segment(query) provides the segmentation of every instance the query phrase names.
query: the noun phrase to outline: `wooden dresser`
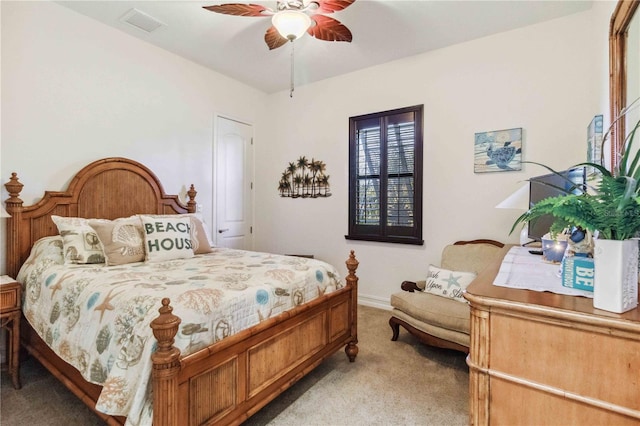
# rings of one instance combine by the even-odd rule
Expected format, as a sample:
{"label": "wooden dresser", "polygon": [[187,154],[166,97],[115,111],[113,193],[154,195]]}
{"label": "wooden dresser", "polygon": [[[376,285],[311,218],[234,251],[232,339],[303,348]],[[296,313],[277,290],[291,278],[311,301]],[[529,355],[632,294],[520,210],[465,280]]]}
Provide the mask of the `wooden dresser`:
{"label": "wooden dresser", "polygon": [[640,425],[640,308],[621,314],[616,314],[594,309],[592,299],[494,286],[493,281],[500,267],[499,261],[480,274],[469,287],[465,296],[471,302],[471,332],[470,353],[467,360],[470,370],[470,425]]}

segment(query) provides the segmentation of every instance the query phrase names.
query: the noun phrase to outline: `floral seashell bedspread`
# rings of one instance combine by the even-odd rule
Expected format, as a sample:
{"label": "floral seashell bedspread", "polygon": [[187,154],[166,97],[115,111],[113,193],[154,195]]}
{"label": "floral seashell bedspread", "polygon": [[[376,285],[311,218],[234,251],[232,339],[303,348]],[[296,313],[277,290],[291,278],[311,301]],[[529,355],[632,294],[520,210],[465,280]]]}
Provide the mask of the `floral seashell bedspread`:
{"label": "floral seashell bedspread", "polygon": [[162,298],[169,297],[175,312],[182,320],[174,345],[186,355],[292,308],[343,286],[335,268],[324,262],[312,259],[220,248],[215,248],[213,252],[191,258],[161,262],[142,262],[109,267],[102,265],[64,265],[61,237],[46,237],[36,243],[17,277],[24,290],[23,310],[26,318],[39,335],[59,356],[78,370],[86,380],[104,386],[95,408],[107,414],[127,416],[127,425],[150,425],[152,417],[150,392],[151,354],[155,349],[156,342],[149,324],[158,314]]}

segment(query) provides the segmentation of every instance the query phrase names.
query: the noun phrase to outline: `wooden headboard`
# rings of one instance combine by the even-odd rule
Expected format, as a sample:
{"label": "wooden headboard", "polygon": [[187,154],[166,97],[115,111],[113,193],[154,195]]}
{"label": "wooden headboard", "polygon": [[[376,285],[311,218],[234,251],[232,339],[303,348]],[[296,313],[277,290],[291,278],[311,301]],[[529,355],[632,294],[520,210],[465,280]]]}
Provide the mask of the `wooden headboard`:
{"label": "wooden headboard", "polygon": [[196,192],[192,184],[187,194],[189,199],[185,206],[176,195],[166,195],[160,181],[152,171],[138,162],[124,158],[113,157],[94,161],[78,172],[71,181],[66,191],[62,192],[46,191],[42,199],[32,206],[23,206],[23,202],[19,197],[23,184],[19,182],[17,174],[13,172],[9,182],[4,184],[10,196],[5,202],[7,211],[11,216],[7,221],[7,273],[15,278],[21,266],[27,258],[34,243],[40,238],[58,234],[58,230],[52,220],[51,215],[75,217],[113,219],[138,214],[171,214],[194,213],[196,209]]}

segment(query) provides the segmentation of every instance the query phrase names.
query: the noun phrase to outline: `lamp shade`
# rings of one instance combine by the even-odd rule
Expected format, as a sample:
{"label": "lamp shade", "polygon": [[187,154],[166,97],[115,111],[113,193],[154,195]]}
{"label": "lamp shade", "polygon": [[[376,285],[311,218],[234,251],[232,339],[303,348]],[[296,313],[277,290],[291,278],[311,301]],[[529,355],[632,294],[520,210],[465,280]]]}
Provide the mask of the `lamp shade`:
{"label": "lamp shade", "polygon": [[282,36],[290,40],[294,40],[302,36],[311,25],[311,18],[306,14],[296,10],[283,10],[272,16],[272,23]]}
{"label": "lamp shade", "polygon": [[[529,195],[530,183],[528,182],[522,186],[497,205],[494,208],[511,209],[525,211],[529,209]],[[528,236],[528,224],[524,223],[520,233],[519,240],[521,245],[524,246],[530,243]]]}
{"label": "lamp shade", "polygon": [[528,181],[526,184],[521,187],[498,204],[495,208],[524,210],[529,210],[529,187],[530,185]]}
{"label": "lamp shade", "polygon": [[0,205],[0,218],[7,218],[11,217],[5,209],[4,206]]}

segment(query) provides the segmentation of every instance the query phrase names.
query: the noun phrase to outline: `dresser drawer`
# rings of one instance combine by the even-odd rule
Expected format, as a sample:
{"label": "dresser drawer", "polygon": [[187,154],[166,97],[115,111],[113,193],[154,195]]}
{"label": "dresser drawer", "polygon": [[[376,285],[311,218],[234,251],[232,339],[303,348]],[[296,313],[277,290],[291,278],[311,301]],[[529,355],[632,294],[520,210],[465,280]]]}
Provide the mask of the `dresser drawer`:
{"label": "dresser drawer", "polygon": [[490,357],[490,369],[539,385],[549,386],[557,390],[571,393],[640,411],[640,381],[636,380],[640,366],[640,338],[631,338],[622,331],[594,325],[548,318],[528,316],[520,317],[515,313],[511,315],[492,314],[491,318],[490,333],[491,342]]}

